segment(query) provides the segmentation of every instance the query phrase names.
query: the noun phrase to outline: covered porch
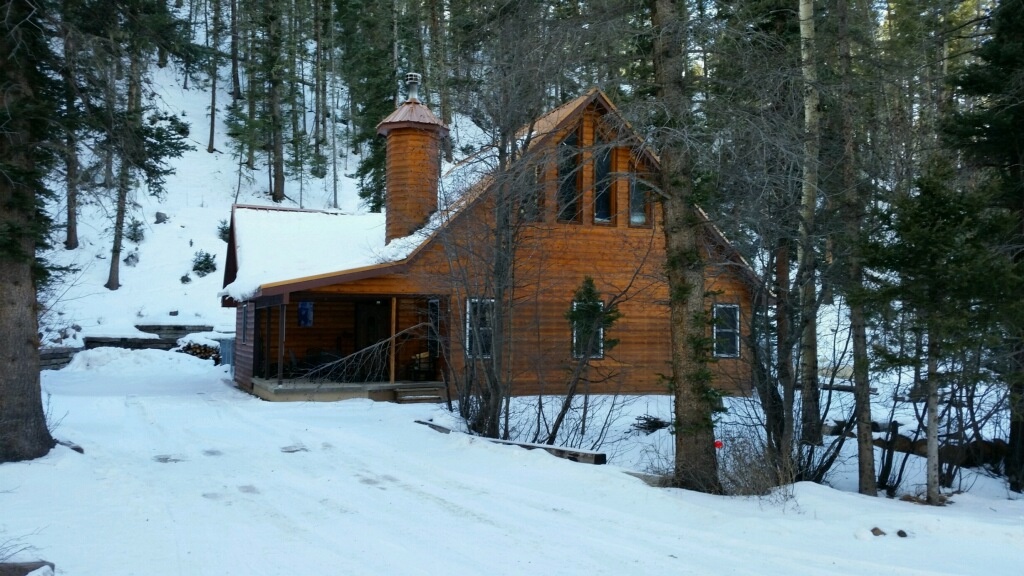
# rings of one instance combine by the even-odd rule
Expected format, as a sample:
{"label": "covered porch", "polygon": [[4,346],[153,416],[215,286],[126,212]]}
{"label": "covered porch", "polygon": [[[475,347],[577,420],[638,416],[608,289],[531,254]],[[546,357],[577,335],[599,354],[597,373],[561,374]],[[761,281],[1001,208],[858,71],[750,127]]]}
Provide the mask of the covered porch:
{"label": "covered porch", "polygon": [[442,313],[448,303],[442,297],[427,295],[369,294],[365,295],[337,294],[325,291],[306,291],[259,298],[254,303],[252,393],[267,400],[284,401],[330,401],[351,398],[366,398],[385,401],[441,401],[447,398],[443,361],[447,339]]}

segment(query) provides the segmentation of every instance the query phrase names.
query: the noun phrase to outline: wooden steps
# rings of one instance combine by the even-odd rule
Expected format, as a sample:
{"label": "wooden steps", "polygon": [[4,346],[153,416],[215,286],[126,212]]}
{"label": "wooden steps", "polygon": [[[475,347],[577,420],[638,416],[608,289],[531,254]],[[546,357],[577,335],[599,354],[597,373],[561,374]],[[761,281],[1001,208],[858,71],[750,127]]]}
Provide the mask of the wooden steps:
{"label": "wooden steps", "polygon": [[394,401],[399,404],[430,403],[443,403],[446,399],[446,391],[444,385],[424,387],[425,386],[396,388],[394,391],[395,396]]}

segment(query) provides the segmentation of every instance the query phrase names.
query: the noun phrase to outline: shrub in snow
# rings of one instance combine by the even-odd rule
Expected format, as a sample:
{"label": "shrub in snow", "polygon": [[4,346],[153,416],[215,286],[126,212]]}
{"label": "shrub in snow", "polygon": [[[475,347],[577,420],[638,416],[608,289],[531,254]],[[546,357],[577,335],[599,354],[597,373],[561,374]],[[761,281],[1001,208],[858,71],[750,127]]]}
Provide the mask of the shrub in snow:
{"label": "shrub in snow", "polygon": [[191,277],[186,272],[180,279],[181,283],[183,284],[187,284],[191,282]]}
{"label": "shrub in snow", "polygon": [[131,242],[137,244],[141,243],[145,237],[145,230],[143,226],[143,222],[133,217],[127,226],[123,236]]}
{"label": "shrub in snow", "polygon": [[217,230],[219,238],[225,242],[229,241],[230,226],[226,219],[219,222]]}
{"label": "shrub in snow", "polygon": [[194,256],[192,269],[200,278],[218,270],[215,262],[215,256],[208,253],[200,249]]}
{"label": "shrub in snow", "polygon": [[655,416],[644,414],[646,415],[637,416],[634,423],[630,426],[634,430],[649,435],[661,429],[668,428],[671,424],[664,420]]}
{"label": "shrub in snow", "polygon": [[139,260],[139,253],[136,251],[131,251],[123,260],[124,264],[130,267],[133,267],[138,264]]}

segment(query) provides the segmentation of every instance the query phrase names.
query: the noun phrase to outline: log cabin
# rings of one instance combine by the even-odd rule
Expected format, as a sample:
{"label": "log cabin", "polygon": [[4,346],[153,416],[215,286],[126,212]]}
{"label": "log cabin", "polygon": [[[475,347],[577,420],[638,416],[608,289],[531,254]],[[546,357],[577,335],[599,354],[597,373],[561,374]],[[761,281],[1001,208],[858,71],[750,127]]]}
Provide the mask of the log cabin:
{"label": "log cabin", "polygon": [[[222,304],[236,309],[235,385],[268,400],[326,400],[360,396],[386,400],[442,389],[449,397],[501,357],[500,370],[510,395],[559,394],[572,382],[592,393],[665,394],[669,369],[668,292],[663,272],[665,258],[663,221],[651,179],[658,169],[658,158],[635,133],[603,92],[594,89],[543,116],[517,134],[517,157],[503,166],[487,148],[441,175],[441,143],[448,129],[416,96],[417,76],[411,75],[408,99],[377,126],[386,141],[386,200],[383,214],[354,214],[235,204],[232,209]],[[751,393],[749,330],[756,277],[746,262],[705,216],[701,228],[714,385],[728,395]],[[601,319],[580,320],[581,288],[589,284],[589,310],[596,304]]]}

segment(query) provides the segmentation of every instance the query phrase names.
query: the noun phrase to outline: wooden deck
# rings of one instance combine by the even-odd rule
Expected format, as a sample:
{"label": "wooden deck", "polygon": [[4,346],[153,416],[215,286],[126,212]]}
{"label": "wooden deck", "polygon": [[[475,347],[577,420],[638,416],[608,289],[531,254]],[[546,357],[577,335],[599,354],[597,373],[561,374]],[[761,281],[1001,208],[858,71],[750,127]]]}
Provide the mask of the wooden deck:
{"label": "wooden deck", "polygon": [[266,379],[254,377],[252,393],[262,399],[269,401],[305,401],[326,402],[357,398],[363,398],[379,401],[403,403],[432,402],[438,403],[447,400],[446,384],[440,381],[397,381],[393,383],[367,382],[353,383],[317,382],[305,378],[287,379],[278,384],[277,379]]}

